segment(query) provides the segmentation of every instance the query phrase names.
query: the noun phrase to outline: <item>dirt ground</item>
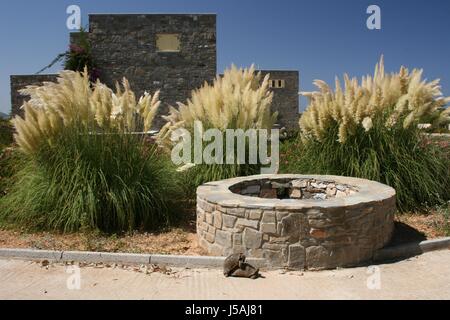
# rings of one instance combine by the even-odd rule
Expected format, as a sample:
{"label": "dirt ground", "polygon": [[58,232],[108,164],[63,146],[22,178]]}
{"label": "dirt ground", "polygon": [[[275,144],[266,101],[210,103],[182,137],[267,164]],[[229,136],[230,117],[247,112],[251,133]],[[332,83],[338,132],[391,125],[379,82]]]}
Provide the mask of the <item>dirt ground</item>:
{"label": "dirt ground", "polygon": [[[132,234],[114,235],[105,235],[97,233],[82,234],[84,233],[66,234],[43,232],[32,233],[24,231],[5,229],[0,229],[0,248],[28,248],[46,250],[77,251],[118,252],[185,255],[206,255],[205,251],[198,246],[194,220],[184,226],[159,233],[144,233],[136,232]],[[396,216],[396,230],[391,245],[395,245],[408,242],[414,242],[441,237],[450,236],[449,230],[450,222],[449,217],[439,212],[433,212],[427,215],[417,214],[404,214]]]}
{"label": "dirt ground", "polygon": [[411,232],[415,231],[421,234],[426,239],[431,239],[450,236],[450,216],[446,215],[442,212],[438,212],[434,211],[427,215],[427,214],[410,213],[406,214],[399,214],[395,217],[397,224],[397,228],[405,228],[405,225],[413,229]]}
{"label": "dirt ground", "polygon": [[63,234],[43,232],[30,233],[12,230],[0,230],[0,248],[27,248],[45,250],[80,251],[115,252],[138,253],[161,254],[188,255],[203,255],[207,254],[197,245],[196,235],[193,231],[177,228],[160,234],[146,233],[137,233],[122,235],[115,235],[111,236],[96,234]]}

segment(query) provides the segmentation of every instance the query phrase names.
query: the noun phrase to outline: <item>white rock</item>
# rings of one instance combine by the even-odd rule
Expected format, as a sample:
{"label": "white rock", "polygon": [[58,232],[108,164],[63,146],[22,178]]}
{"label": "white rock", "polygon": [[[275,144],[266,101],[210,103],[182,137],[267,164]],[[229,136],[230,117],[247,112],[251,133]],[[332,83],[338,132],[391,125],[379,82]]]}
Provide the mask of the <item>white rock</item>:
{"label": "white rock", "polygon": [[326,200],[327,198],[326,194],[320,193],[316,194],[313,197],[313,199],[318,200]]}
{"label": "white rock", "polygon": [[338,189],[335,197],[338,198],[346,197],[348,195],[344,192],[339,190]]}
{"label": "white rock", "polygon": [[293,188],[306,188],[307,186],[307,181],[305,180],[295,180],[291,181],[291,184]]}
{"label": "white rock", "polygon": [[318,189],[326,189],[327,187],[327,185],[323,183],[311,183],[311,186]]}
{"label": "white rock", "polygon": [[300,189],[292,189],[289,195],[291,197],[289,198],[296,199],[301,199],[302,197],[302,193]]}
{"label": "white rock", "polygon": [[330,197],[334,197],[336,195],[337,191],[338,190],[334,187],[335,188],[331,188],[329,185],[327,188],[327,196]]}

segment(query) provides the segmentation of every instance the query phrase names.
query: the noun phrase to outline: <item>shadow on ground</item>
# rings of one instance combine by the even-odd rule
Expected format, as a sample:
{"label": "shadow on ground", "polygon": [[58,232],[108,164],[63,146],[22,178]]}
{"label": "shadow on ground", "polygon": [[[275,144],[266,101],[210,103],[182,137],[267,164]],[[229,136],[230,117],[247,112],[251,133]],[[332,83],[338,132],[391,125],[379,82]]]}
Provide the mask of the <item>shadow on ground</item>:
{"label": "shadow on ground", "polygon": [[395,224],[393,236],[390,242],[386,247],[391,247],[409,243],[419,243],[427,239],[425,234],[410,226],[404,223],[400,222],[395,222]]}
{"label": "shadow on ground", "polygon": [[423,250],[420,246],[420,242],[427,240],[427,238],[425,234],[406,224],[401,222],[395,222],[393,235],[391,241],[381,250],[382,254],[377,253],[372,261],[361,264],[360,266],[366,266],[376,264],[389,264],[394,263],[414,257],[422,254]]}

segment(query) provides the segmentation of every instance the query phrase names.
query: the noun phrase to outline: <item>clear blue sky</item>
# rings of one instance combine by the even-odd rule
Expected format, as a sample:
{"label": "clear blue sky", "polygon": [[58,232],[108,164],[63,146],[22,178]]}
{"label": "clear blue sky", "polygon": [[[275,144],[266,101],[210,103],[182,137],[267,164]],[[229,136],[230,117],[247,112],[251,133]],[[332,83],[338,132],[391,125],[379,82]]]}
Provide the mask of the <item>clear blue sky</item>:
{"label": "clear blue sky", "polygon": [[[371,72],[381,53],[385,55],[386,69],[392,71],[397,70],[402,64],[410,68],[420,67],[425,69],[425,77],[429,79],[441,78],[444,93],[450,96],[450,0],[369,0],[202,0],[81,0],[43,0],[39,1],[5,0],[0,2],[0,36],[1,40],[0,61],[0,111],[10,113],[9,74],[33,74],[46,65],[58,54],[66,50],[69,32],[65,25],[67,17],[66,11],[67,5],[76,4],[80,6],[83,14],[83,24],[88,24],[87,13],[218,13],[218,72],[233,63],[244,67],[254,62],[260,69],[292,69],[300,71],[301,90],[313,90],[311,83],[315,78],[333,82],[335,76],[347,72],[351,75],[360,76]],[[372,4],[380,5],[382,15],[382,29],[371,31],[366,28],[366,8]],[[59,70],[59,66],[47,71],[51,73]]]}

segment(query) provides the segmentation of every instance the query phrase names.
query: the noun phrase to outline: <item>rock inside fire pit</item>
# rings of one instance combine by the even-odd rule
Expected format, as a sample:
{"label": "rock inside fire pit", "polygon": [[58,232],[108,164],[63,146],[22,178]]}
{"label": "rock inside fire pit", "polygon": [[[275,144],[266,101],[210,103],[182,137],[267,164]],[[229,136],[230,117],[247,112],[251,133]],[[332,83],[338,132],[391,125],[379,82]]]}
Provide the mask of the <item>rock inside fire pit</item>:
{"label": "rock inside fire pit", "polygon": [[242,195],[270,199],[305,199],[324,200],[334,198],[339,198],[351,195],[357,192],[356,188],[345,184],[337,184],[333,181],[321,181],[311,178],[309,179],[297,179],[286,182],[274,181],[253,181],[240,185],[234,186],[231,191]]}

